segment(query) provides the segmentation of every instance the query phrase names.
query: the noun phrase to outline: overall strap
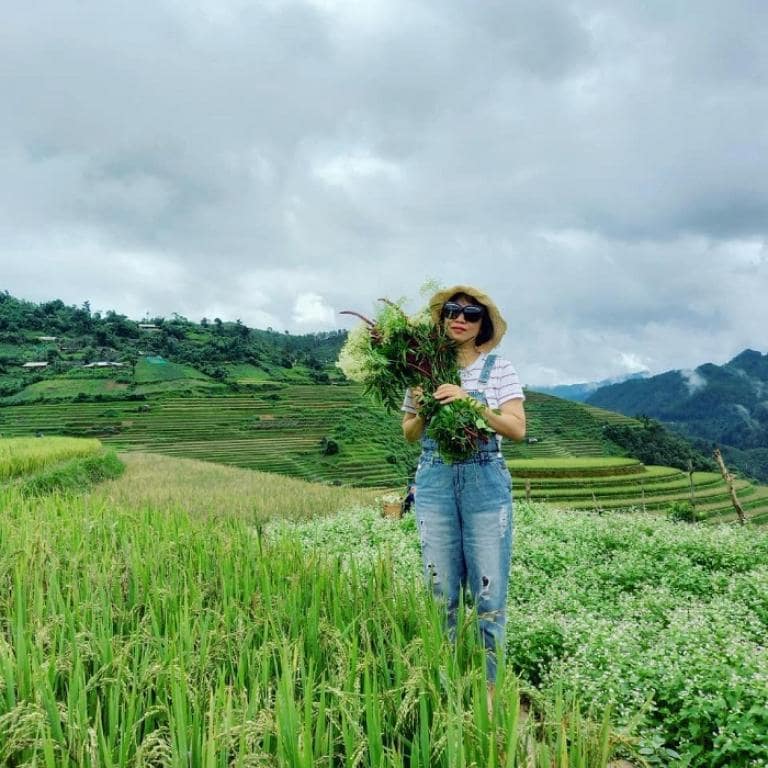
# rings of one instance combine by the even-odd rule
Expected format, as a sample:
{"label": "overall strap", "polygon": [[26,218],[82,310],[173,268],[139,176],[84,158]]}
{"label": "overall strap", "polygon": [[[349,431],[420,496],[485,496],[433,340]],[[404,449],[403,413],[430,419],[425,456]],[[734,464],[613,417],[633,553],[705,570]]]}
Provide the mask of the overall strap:
{"label": "overall strap", "polygon": [[483,366],[479,379],[479,384],[484,385],[488,383],[492,369],[497,358],[497,355],[493,354],[489,354],[486,359]]}

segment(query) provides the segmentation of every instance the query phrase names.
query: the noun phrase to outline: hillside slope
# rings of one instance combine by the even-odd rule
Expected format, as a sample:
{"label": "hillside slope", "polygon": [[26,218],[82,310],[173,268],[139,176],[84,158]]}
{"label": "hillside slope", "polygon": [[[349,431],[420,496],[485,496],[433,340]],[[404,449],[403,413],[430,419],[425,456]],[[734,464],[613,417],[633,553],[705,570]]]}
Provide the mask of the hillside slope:
{"label": "hillside slope", "polygon": [[[261,378],[324,383],[341,378],[333,364],[346,337],[346,331],[340,330],[300,335],[249,328],[239,320],[232,322],[203,318],[197,323],[174,313],[171,318],[156,317],[137,322],[115,312],[92,312],[87,302],[81,307],[71,307],[58,300],[35,304],[0,292],[0,397],[12,402],[38,399],[41,392],[46,394],[49,381],[65,375],[72,379],[65,388],[55,384],[62,397],[78,394],[108,394],[97,384],[87,384],[92,375],[106,373],[118,382],[110,391],[141,383],[148,359],[169,362],[164,380],[181,378],[173,366],[185,366],[188,378],[234,385],[241,381]],[[149,371],[150,381],[156,381],[159,370]]]}
{"label": "hillside slope", "polygon": [[768,356],[749,348],[724,365],[704,364],[692,371],[671,371],[646,379],[637,379],[602,388],[588,398],[588,403],[629,415],[643,414],[658,419],[689,437],[737,449],[727,453],[735,465],[764,480],[768,480]]}
{"label": "hillside slope", "polygon": [[[389,414],[365,398],[359,386],[290,384],[283,382],[254,383],[248,393],[206,392],[192,393],[167,391],[164,396],[138,399],[68,400],[15,404],[0,408],[0,433],[6,435],[55,434],[97,437],[122,450],[150,451],[281,473],[310,480],[369,486],[397,486],[405,483],[414,470],[419,448],[406,443],[402,437],[399,414]],[[536,393],[528,393],[529,442],[518,444],[504,441],[504,452],[509,459],[622,455],[623,451],[604,436],[607,424],[635,424],[627,417]]]}

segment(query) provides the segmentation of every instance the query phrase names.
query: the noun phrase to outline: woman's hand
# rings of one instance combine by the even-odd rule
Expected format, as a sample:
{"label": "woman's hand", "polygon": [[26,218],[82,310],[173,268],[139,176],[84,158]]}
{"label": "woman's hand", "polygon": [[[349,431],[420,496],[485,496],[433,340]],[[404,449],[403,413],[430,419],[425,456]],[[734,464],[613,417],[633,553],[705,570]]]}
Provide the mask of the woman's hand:
{"label": "woman's hand", "polygon": [[411,387],[410,391],[414,406],[417,412],[420,413],[423,403],[423,389],[421,386]]}
{"label": "woman's hand", "polygon": [[458,385],[452,384],[441,384],[436,390],[434,394],[435,398],[443,405],[457,400],[469,398],[469,394]]}

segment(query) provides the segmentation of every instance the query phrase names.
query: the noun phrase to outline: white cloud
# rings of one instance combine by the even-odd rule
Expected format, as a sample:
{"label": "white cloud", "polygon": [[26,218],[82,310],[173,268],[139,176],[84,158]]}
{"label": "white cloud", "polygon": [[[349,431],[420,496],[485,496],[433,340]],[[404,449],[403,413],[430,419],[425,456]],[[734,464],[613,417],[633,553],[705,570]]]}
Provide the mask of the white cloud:
{"label": "white cloud", "polygon": [[352,187],[356,182],[377,179],[390,182],[396,182],[402,178],[402,172],[398,165],[368,152],[356,152],[335,156],[320,162],[313,169],[314,174],[327,184],[343,187]]}
{"label": "white cloud", "polygon": [[646,361],[640,356],[636,354],[628,352],[622,352],[619,357],[619,362],[622,370],[628,373],[648,372],[648,367]]}
{"label": "white cloud", "polygon": [[652,372],[725,362],[747,346],[763,349],[768,309],[768,136],[754,127],[768,121],[768,52],[761,33],[768,21],[768,3],[704,4],[693,17],[684,5],[602,0],[482,2],[377,0],[175,0],[76,4],[39,0],[6,15],[0,35],[0,100],[15,107],[0,120],[0,288],[29,299],[60,298],[138,316],[178,312],[196,320],[204,314],[295,331],[332,326],[330,306],[369,311],[379,296],[415,296],[425,277],[485,287],[511,322],[501,350],[531,384],[597,380],[646,367]]}
{"label": "white cloud", "polygon": [[330,327],[335,327],[335,313],[333,308],[326,303],[321,295],[314,293],[302,293],[296,297],[293,312],[293,321],[300,326],[305,326],[312,329],[324,329]]}
{"label": "white cloud", "polygon": [[707,386],[707,380],[701,373],[695,370],[681,370],[680,374],[683,379],[688,391],[691,396],[702,389]]}

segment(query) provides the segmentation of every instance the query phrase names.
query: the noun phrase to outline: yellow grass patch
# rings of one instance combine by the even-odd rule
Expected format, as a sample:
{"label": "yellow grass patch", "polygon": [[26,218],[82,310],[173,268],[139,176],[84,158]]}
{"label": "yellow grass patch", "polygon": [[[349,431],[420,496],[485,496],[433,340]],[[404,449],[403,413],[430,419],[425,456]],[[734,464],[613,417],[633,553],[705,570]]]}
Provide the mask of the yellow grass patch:
{"label": "yellow grass patch", "polygon": [[381,490],[327,486],[274,474],[204,462],[143,453],[120,454],[127,469],[119,479],[100,485],[90,493],[94,501],[110,501],[125,507],[138,509],[150,507],[162,511],[182,509],[195,516],[245,515],[254,520],[264,520],[276,516],[298,520],[329,514],[361,504],[370,504]]}
{"label": "yellow grass patch", "polygon": [[97,453],[102,448],[99,440],[61,437],[32,438],[12,438],[0,439],[0,481],[34,472],[57,463],[70,459],[84,457]]}

